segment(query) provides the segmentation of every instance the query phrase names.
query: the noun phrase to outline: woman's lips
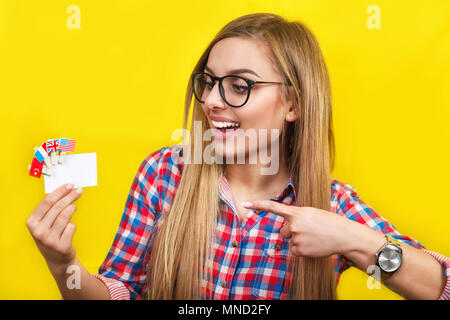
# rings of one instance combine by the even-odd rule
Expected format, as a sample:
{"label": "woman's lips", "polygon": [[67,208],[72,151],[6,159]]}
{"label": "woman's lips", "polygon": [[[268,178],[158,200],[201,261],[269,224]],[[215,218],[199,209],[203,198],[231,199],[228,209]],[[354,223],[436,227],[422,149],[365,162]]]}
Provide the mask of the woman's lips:
{"label": "woman's lips", "polygon": [[217,139],[221,140],[229,138],[234,136],[235,134],[236,136],[237,129],[240,129],[240,127],[235,127],[237,128],[230,128],[224,129],[212,128],[212,135]]}

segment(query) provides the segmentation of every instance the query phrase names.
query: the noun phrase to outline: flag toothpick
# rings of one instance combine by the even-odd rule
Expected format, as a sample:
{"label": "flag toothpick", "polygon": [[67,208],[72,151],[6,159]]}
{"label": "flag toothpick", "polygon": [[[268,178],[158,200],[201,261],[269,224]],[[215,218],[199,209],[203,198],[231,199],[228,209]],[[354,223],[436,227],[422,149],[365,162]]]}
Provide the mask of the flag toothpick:
{"label": "flag toothpick", "polygon": [[53,166],[59,163],[60,164],[64,163],[68,152],[73,152],[75,147],[76,141],[72,139],[62,138],[57,139],[49,139],[40,146],[34,146],[34,157],[32,163],[28,167],[29,175],[39,178],[41,177],[41,174],[49,175],[53,175]]}
{"label": "flag toothpick", "polygon": [[67,152],[65,151],[60,151],[59,157],[59,161],[57,161],[61,164],[64,163],[64,162],[66,158]]}
{"label": "flag toothpick", "polygon": [[44,166],[42,169],[42,173],[46,175],[51,176],[53,172],[52,171],[52,170]]}
{"label": "flag toothpick", "polygon": [[45,164],[48,169],[51,169],[53,166],[51,162],[51,159],[48,157],[46,157],[44,161]]}
{"label": "flag toothpick", "polygon": [[59,154],[58,156],[56,152],[52,152],[50,156],[51,160],[51,164],[54,165],[56,165],[58,162]]}

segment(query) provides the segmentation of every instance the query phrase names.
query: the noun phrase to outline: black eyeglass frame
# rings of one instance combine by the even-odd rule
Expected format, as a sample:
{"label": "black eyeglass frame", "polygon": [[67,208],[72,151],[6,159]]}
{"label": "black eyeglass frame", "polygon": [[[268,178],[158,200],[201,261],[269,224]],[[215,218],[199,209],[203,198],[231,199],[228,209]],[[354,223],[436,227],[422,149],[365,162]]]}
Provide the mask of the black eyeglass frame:
{"label": "black eyeglass frame", "polygon": [[[251,90],[255,84],[279,84],[290,85],[282,82],[257,81],[252,80],[236,75],[227,75],[223,77],[216,77],[208,73],[204,72],[197,72],[191,75],[193,92],[195,97],[200,103],[205,103],[197,95],[195,88],[195,79],[197,75],[205,74],[209,76],[213,81],[213,87],[209,90],[213,89],[217,80],[219,83],[219,91],[224,102],[231,107],[236,108],[241,107],[246,104],[250,96]],[[224,79],[229,77],[240,78],[246,82],[248,86],[247,96],[244,102],[240,105],[236,106],[231,104],[226,100],[222,83]]]}

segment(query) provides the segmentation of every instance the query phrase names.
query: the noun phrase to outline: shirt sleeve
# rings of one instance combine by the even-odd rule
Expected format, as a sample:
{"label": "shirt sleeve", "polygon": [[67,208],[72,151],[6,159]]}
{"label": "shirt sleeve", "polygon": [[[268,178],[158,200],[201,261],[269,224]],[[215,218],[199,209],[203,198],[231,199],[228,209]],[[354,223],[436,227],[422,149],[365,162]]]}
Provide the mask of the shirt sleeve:
{"label": "shirt sleeve", "polygon": [[[408,236],[400,234],[392,224],[379,214],[375,210],[360,199],[359,195],[354,187],[348,184],[341,184],[338,197],[338,207],[337,212],[338,214],[367,226],[374,230],[390,236],[417,249],[422,250],[436,259],[442,265],[443,271],[447,279],[446,284],[438,300],[450,300],[450,259],[438,253],[428,250],[418,241]],[[349,259],[343,259],[346,261],[341,263],[345,269],[353,265]]]}
{"label": "shirt sleeve", "polygon": [[98,274],[93,275],[103,282],[107,288],[113,300],[135,299],[139,300],[145,298],[146,286],[146,267],[148,262],[149,256],[150,239],[159,211],[158,201],[159,197],[157,185],[158,171],[158,164],[160,156],[160,149],[147,157],[142,163],[132,183],[120,224],[112,245],[104,261],[100,267]]}

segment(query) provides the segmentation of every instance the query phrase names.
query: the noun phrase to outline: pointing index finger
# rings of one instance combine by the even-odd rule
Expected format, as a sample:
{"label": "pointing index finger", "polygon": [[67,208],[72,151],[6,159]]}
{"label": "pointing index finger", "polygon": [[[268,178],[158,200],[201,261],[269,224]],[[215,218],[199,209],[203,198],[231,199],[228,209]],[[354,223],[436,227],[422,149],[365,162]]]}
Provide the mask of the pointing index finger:
{"label": "pointing index finger", "polygon": [[293,217],[296,215],[293,211],[291,206],[284,204],[271,200],[249,200],[241,204],[244,208],[253,209],[257,209],[273,213],[282,217],[289,221]]}

